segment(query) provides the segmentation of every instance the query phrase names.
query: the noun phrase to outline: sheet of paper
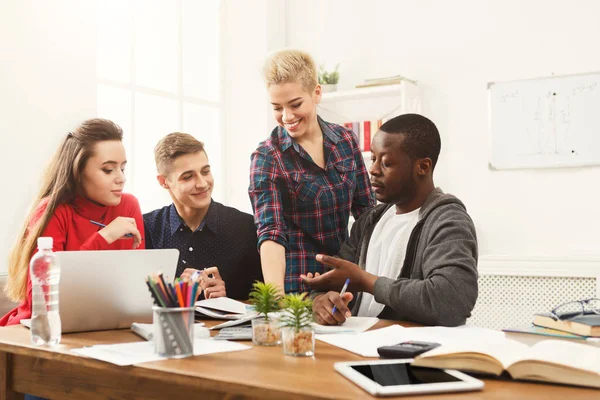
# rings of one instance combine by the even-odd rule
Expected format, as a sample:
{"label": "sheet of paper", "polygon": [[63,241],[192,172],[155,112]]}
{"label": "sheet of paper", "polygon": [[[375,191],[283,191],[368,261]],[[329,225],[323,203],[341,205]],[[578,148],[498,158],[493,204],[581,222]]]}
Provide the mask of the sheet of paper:
{"label": "sheet of paper", "polygon": [[246,305],[243,303],[236,300],[231,299],[227,297],[219,297],[221,298],[207,299],[196,302],[196,306],[218,310],[223,311],[230,313],[246,314]]}
{"label": "sheet of paper", "polygon": [[[127,343],[108,345],[99,345],[71,350],[73,353],[84,356],[123,366],[168,359],[154,354],[154,342],[135,342],[133,343]],[[225,352],[238,351],[250,349],[252,347],[243,344],[224,340],[204,339],[194,339],[194,355],[201,355]]]}
{"label": "sheet of paper", "polygon": [[330,344],[360,355],[364,357],[378,357],[377,348],[382,346],[395,344],[399,343],[398,337],[402,336],[402,332],[406,329],[399,325],[392,325],[387,327],[357,334],[337,334],[333,335],[327,334],[316,334],[316,339]]}
{"label": "sheet of paper", "polygon": [[380,320],[376,317],[349,317],[343,325],[328,326],[315,323],[312,324],[316,334],[329,334],[352,333],[359,333],[363,332],[367,330],[377,323]]}

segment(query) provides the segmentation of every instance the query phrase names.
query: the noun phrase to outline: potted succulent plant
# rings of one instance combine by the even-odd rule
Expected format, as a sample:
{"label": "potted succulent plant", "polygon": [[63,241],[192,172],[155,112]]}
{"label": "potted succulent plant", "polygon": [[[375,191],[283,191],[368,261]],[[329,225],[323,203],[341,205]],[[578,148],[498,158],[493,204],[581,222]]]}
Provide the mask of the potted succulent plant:
{"label": "potted succulent plant", "polygon": [[271,314],[280,310],[280,305],[282,298],[277,287],[273,284],[256,281],[250,294],[249,302],[254,306],[255,310],[262,316],[252,320],[252,340],[255,345],[272,346],[277,345],[281,343],[281,332],[278,318]]}
{"label": "potted succulent plant", "polygon": [[284,297],[282,302],[284,309],[280,321],[282,332],[283,348],[284,354],[298,356],[310,356],[314,355],[315,347],[315,337],[314,330],[311,324],[313,320],[312,311],[312,300],[308,298],[306,293],[300,294],[289,294]]}
{"label": "potted succulent plant", "polygon": [[327,71],[323,65],[319,65],[318,81],[321,86],[323,94],[324,93],[337,91],[337,86],[339,79],[339,74],[338,70],[340,65],[338,63],[333,71]]}

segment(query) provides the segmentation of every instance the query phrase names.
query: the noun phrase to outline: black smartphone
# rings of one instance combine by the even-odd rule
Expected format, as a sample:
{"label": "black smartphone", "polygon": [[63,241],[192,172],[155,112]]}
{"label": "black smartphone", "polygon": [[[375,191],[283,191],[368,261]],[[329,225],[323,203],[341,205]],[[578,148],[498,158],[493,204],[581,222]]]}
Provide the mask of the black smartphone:
{"label": "black smartphone", "polygon": [[413,358],[420,354],[440,346],[440,343],[417,341],[407,341],[395,345],[389,346],[382,346],[377,349],[379,354],[383,358]]}

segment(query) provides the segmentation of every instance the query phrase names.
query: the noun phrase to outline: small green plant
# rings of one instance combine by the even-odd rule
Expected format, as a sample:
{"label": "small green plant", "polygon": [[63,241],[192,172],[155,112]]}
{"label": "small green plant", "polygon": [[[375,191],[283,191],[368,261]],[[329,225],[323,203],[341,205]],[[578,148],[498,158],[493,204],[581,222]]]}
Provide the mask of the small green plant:
{"label": "small green plant", "polygon": [[286,327],[294,328],[297,333],[302,328],[309,326],[313,320],[312,311],[312,300],[307,297],[307,293],[302,293],[300,294],[289,294],[284,297],[282,303],[285,310],[280,320],[281,326]]}
{"label": "small green plant", "polygon": [[338,63],[333,71],[326,71],[324,65],[319,65],[318,80],[319,84],[337,84],[339,80],[339,75],[338,68],[339,70],[339,65]]}
{"label": "small green plant", "polygon": [[282,297],[279,293],[278,287],[270,283],[266,283],[257,281],[253,283],[253,288],[249,296],[249,300],[259,314],[263,315],[266,320],[269,321],[269,313],[277,311],[281,309],[281,304]]}

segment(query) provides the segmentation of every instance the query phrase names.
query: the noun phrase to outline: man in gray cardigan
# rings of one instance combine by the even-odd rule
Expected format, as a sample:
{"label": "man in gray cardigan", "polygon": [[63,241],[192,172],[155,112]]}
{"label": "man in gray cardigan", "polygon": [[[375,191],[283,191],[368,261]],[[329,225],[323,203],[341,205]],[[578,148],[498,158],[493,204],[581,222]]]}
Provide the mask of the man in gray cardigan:
{"label": "man in gray cardigan", "polygon": [[[433,172],[441,148],[439,132],[431,120],[416,114],[405,114],[387,121],[374,136],[371,148],[372,154],[371,181],[378,201],[382,203],[362,215],[353,225],[350,238],[342,246],[337,256],[317,255],[317,260],[333,268],[324,274],[309,274],[301,277],[313,290],[313,314],[318,324],[342,324],[350,315],[370,316],[429,325],[457,326],[465,323],[475,304],[478,292],[477,275],[477,241],[474,225],[461,200],[434,187]],[[340,296],[340,290],[348,277],[350,281],[349,291]]]}

